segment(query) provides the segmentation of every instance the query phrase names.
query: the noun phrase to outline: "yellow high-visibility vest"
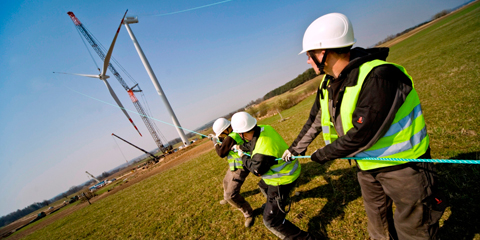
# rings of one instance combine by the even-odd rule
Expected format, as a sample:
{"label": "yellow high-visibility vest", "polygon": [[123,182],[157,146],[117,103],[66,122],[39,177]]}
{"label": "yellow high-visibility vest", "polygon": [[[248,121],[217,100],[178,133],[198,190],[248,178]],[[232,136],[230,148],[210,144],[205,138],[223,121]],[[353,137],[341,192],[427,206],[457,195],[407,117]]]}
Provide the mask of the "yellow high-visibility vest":
{"label": "yellow high-visibility vest", "polygon": [[[272,156],[278,159],[282,157],[284,151],[288,149],[288,146],[284,140],[271,126],[267,125],[259,125],[261,131],[256,143],[254,151],[252,153],[252,158],[257,154],[261,154],[265,155]],[[290,162],[286,162],[282,160],[278,160],[276,164],[270,167],[270,168],[265,174],[261,176],[265,183],[272,186],[285,185],[294,182],[299,176],[301,171],[301,167],[297,159]]]}
{"label": "yellow high-visibility vest", "polygon": [[[412,77],[406,71],[402,66],[380,60],[374,60],[360,65],[357,85],[345,88],[345,90],[340,108],[340,114],[343,131],[345,135],[353,126],[352,117],[364,80],[373,68],[385,64],[390,64],[395,66],[401,70],[412,82],[412,89],[401,106],[398,110],[393,121],[388,130],[373,146],[355,155],[355,157],[396,158],[417,158],[426,153],[429,146],[429,139],[418,95],[413,85]],[[325,89],[320,89],[325,97],[320,98],[321,110],[321,122],[324,140],[327,145],[336,140],[338,136],[330,116],[328,102],[328,91]],[[394,162],[367,160],[356,160],[361,170],[369,170],[396,165],[403,164],[407,162]],[[329,81],[324,77],[320,85],[321,87],[324,81]]]}
{"label": "yellow high-visibility vest", "polygon": [[[227,157],[227,160],[229,164],[229,167],[231,171],[235,171],[237,169],[243,169],[243,162],[241,157],[236,152],[232,151],[230,151]],[[244,141],[243,140],[238,133],[232,132],[227,136],[229,136],[235,140],[237,144],[238,145],[244,144],[243,143]]]}

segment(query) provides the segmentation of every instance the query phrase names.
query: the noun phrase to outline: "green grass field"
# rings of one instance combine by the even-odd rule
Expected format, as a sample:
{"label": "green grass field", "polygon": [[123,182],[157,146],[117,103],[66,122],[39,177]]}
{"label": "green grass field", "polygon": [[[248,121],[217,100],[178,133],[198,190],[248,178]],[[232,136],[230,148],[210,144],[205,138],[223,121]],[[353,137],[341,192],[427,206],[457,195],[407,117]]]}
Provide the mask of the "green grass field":
{"label": "green grass field", "polygon": [[[261,213],[256,216],[254,226],[249,229],[243,228],[243,215],[229,206],[217,203],[223,198],[222,182],[227,166],[226,161],[217,157],[213,150],[181,165],[147,179],[80,210],[29,235],[25,239],[277,239],[263,226]],[[478,105],[480,101],[480,61],[480,2],[476,2],[468,8],[447,17],[421,32],[392,47],[388,60],[403,65],[412,76],[421,100],[431,140],[433,158],[480,159],[480,113]],[[297,189],[301,194],[292,198],[292,209],[287,218],[303,230],[326,232],[330,239],[368,239],[367,222],[354,166],[350,166],[346,160],[336,160],[323,166],[302,158],[302,172]],[[450,206],[441,220],[440,239],[480,239],[480,186],[480,165],[437,164],[442,189],[450,198]],[[278,115],[264,119],[259,123],[272,125],[283,136],[287,143],[291,143],[307,119],[314,96],[310,96],[294,107],[282,112],[283,117],[289,119],[281,122]],[[260,179],[250,174],[241,192],[257,213],[265,200],[255,185]],[[316,148],[323,146],[321,139],[317,138],[307,153],[308,156]]]}

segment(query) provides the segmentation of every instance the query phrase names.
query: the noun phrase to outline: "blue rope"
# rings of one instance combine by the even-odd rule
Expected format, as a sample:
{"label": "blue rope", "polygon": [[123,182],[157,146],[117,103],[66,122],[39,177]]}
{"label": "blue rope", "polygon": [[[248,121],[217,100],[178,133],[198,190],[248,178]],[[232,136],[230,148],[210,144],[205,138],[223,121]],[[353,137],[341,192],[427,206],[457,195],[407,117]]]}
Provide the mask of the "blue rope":
{"label": "blue rope", "polygon": [[[394,158],[383,158],[363,157],[351,157],[347,158],[338,158],[341,159],[364,160],[388,161],[394,161],[415,162],[425,162],[442,163],[463,164],[480,164],[480,160],[473,160],[441,159],[414,159]],[[311,156],[293,156],[292,158],[294,159],[307,158],[311,158]],[[281,158],[276,159],[280,161]]]}
{"label": "blue rope", "polygon": [[[363,157],[351,157],[347,158],[338,158],[341,159],[364,160],[388,161],[393,161],[414,162],[425,162],[442,163],[463,164],[480,164],[480,160],[468,160],[446,159],[416,159],[394,158],[383,158]],[[292,159],[311,158],[311,156],[292,156]],[[248,153],[244,153],[244,155],[251,157]],[[275,160],[282,160],[282,158],[278,158]]]}

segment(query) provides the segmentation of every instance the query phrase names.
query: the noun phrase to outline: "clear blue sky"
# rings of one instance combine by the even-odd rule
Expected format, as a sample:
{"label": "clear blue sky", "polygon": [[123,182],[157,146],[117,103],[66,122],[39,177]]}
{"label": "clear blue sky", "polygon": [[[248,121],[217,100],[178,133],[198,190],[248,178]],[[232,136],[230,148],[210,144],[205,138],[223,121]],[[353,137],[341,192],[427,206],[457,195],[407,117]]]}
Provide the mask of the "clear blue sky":
{"label": "clear blue sky", "polygon": [[[72,10],[80,20],[101,43],[108,48],[124,11],[129,8],[128,16],[138,16],[140,22],[131,26],[183,127],[187,129],[194,129],[216,118],[239,108],[294,78],[308,68],[305,55],[299,55],[304,31],[313,20],[326,13],[341,12],[348,16],[353,24],[358,46],[369,47],[389,35],[397,33],[431,18],[435,13],[464,4],[466,0],[409,0],[403,1],[377,0],[355,1],[329,1],[307,0],[294,1],[212,0],[144,1],[3,1],[0,10],[0,54],[1,90],[0,103],[0,216],[52,197],[88,179],[85,170],[96,176],[126,162],[111,135],[112,132],[150,151],[156,147],[140,117],[134,114],[130,114],[144,136],[140,138],[120,110],[72,91],[71,89],[110,103],[114,103],[103,83],[96,79],[51,73],[55,71],[92,74],[98,73],[95,65],[67,13]],[[124,27],[122,26],[113,55],[141,86],[154,117],[166,122],[171,122],[164,106],[154,88]],[[128,96],[118,82],[113,77],[110,83],[126,108],[135,110]],[[158,122],[159,129],[168,140],[178,137],[174,127]],[[127,160],[141,155],[139,151],[117,140]],[[97,64],[102,64],[93,51]],[[202,8],[218,2],[222,3]]]}

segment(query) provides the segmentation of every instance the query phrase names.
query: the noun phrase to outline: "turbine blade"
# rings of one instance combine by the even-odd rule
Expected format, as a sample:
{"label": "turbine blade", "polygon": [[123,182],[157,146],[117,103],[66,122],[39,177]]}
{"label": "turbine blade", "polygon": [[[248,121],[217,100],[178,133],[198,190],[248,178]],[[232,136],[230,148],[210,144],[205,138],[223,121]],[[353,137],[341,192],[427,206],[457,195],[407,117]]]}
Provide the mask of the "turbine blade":
{"label": "turbine blade", "polygon": [[136,126],[133,122],[133,121],[127,112],[122,104],[113,90],[108,82],[109,81],[103,80],[112,97],[113,97],[117,104],[124,113],[125,115],[129,120],[140,135],[141,137],[142,135]]}
{"label": "turbine blade", "polygon": [[71,75],[75,75],[87,77],[94,78],[100,78],[99,75],[85,74],[70,73],[58,72],[54,72],[52,73],[66,74]]}
{"label": "turbine blade", "polygon": [[106,56],[104,60],[104,64],[102,74],[101,74],[102,76],[106,75],[106,73],[110,60],[113,50],[116,40],[122,25],[125,17],[128,11],[129,10],[127,10],[124,15],[118,28],[114,38],[111,44]]}

